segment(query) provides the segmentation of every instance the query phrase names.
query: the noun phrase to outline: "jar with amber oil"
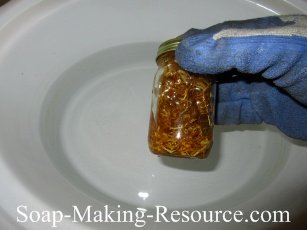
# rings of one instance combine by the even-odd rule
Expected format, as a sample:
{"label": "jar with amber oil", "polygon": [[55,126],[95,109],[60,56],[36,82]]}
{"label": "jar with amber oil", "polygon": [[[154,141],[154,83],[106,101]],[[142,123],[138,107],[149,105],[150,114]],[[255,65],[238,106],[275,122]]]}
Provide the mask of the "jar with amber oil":
{"label": "jar with amber oil", "polygon": [[175,51],[181,40],[179,37],[162,43],[159,47],[156,60],[158,66],[158,70],[155,77],[152,95],[152,100],[148,140],[149,148],[154,154],[188,158],[205,158],[209,154],[213,141],[214,89],[214,79],[210,76],[195,74],[184,70],[176,63],[175,56]]}

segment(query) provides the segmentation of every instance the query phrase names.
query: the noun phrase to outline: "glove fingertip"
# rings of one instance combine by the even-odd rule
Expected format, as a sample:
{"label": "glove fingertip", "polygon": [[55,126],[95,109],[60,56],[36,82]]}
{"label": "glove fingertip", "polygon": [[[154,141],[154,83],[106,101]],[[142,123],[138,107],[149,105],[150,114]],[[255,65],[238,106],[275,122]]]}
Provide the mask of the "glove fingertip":
{"label": "glove fingertip", "polygon": [[177,48],[175,53],[176,57],[176,60],[179,65],[183,68],[187,70],[191,71],[191,66],[194,66],[194,59],[192,57],[191,52],[192,52],[188,47],[184,45],[184,42],[181,42]]}
{"label": "glove fingertip", "polygon": [[[203,74],[201,73],[208,73],[207,69],[208,65],[205,63],[207,50],[206,42],[204,42],[203,38],[199,42],[197,36],[192,36],[185,39],[184,39],[179,45],[176,50],[176,60],[181,67],[191,72]],[[198,47],[201,46],[201,49]]]}

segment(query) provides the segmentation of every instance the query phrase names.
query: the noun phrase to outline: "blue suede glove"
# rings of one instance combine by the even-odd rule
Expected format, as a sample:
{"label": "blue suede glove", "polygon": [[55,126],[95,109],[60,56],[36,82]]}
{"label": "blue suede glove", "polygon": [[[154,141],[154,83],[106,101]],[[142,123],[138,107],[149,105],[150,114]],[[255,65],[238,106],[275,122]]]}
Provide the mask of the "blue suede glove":
{"label": "blue suede glove", "polygon": [[[307,140],[307,15],[293,15],[291,16],[276,16],[240,21],[230,21],[215,25],[204,30],[198,30],[192,29],[183,35],[183,39],[176,51],[176,59],[180,66],[189,71],[204,74],[218,74],[228,71],[227,78],[217,76],[217,87],[216,124],[240,124],[244,123],[257,124],[264,122],[276,126],[288,136],[299,139]],[[254,74],[243,77],[236,77],[231,74],[231,70],[236,70],[241,73]]]}

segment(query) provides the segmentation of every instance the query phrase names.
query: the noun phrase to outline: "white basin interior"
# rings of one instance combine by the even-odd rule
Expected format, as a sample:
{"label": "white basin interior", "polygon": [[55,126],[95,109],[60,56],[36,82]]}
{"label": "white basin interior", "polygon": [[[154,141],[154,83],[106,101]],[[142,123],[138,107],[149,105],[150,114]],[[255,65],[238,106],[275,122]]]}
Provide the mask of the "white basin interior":
{"label": "white basin interior", "polygon": [[[289,209],[294,215],[301,215],[307,207],[303,205],[307,198],[303,196],[307,191],[306,146],[304,142],[290,140],[273,127],[265,125],[216,126],[214,147],[208,159],[202,160],[190,160],[156,156],[150,153],[147,146],[147,135],[152,83],[156,69],[155,54],[160,42],[183,32],[191,27],[205,27],[224,20],[249,18],[277,13],[292,13],[300,11],[287,3],[265,6],[256,1],[183,1],[115,1],[54,1],[41,0],[20,6],[12,4],[8,12],[19,11],[19,16],[14,17],[0,32],[3,43],[0,47],[0,77],[3,82],[0,86],[0,134],[1,152],[0,171],[3,194],[0,211],[0,224],[6,220],[12,228],[39,229],[51,227],[47,223],[18,225],[14,221],[16,217],[16,206],[26,204],[34,209],[53,209],[71,212],[71,205],[102,207],[106,204],[131,209],[141,207],[149,210],[155,205],[164,205],[171,209],[215,210],[222,209]],[[74,224],[65,219],[61,225],[61,229],[118,229],[133,229],[133,225]],[[147,229],[162,229],[161,225],[148,222]],[[168,229],[186,229],[187,225],[167,225]],[[203,229],[204,225],[192,224],[189,229]],[[224,224],[209,226],[213,229],[224,229]],[[235,229],[247,229],[244,223]],[[290,204],[287,200],[293,196],[295,201]],[[257,224],[250,229],[262,229]]]}
{"label": "white basin interior", "polygon": [[[277,132],[264,126],[216,127],[215,145],[210,157],[205,160],[190,160],[156,156],[151,154],[147,146],[147,135],[152,83],[152,78],[156,69],[153,63],[155,51],[157,47],[157,43],[137,43],[114,47],[94,54],[77,63],[60,76],[51,88],[43,104],[41,112],[41,138],[46,147],[47,154],[59,171],[79,188],[101,201],[114,199],[115,205],[122,202],[138,206],[151,207],[158,203],[166,205],[170,208],[190,208],[206,205],[229,207],[228,203],[235,204],[252,195],[272,180],[282,167],[288,155],[281,137]],[[234,178],[238,182],[230,183]],[[240,145],[236,144],[240,140]]]}

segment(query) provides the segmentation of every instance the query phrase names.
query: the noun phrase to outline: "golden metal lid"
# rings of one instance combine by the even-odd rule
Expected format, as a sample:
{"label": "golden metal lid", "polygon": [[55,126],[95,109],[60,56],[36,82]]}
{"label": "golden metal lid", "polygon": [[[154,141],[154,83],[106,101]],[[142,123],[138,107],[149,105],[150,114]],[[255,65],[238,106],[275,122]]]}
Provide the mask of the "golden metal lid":
{"label": "golden metal lid", "polygon": [[176,50],[176,49],[180,43],[182,39],[182,37],[180,36],[177,37],[172,39],[170,39],[162,43],[161,44],[158,49],[157,56],[157,57],[164,53],[167,53],[165,52]]}

